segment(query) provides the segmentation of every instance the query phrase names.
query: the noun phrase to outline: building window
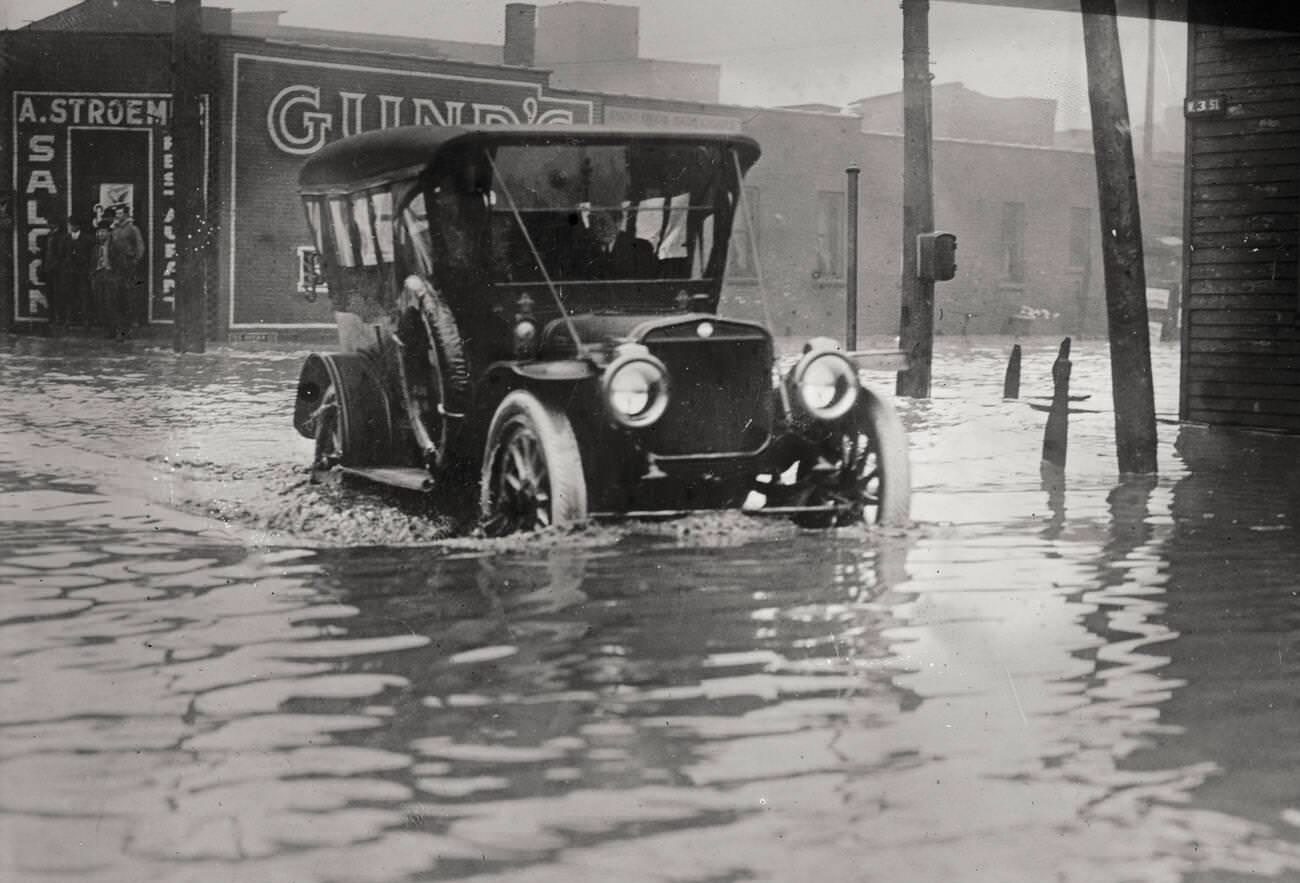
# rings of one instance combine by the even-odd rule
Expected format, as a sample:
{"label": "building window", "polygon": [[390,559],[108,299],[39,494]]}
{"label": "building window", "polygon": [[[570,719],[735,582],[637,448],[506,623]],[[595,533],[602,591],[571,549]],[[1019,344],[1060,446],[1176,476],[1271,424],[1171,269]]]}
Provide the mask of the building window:
{"label": "building window", "polygon": [[1023,203],[1015,202],[1003,203],[1001,230],[1002,275],[1004,279],[1017,283],[1024,282],[1024,255],[1025,207]]}
{"label": "building window", "polygon": [[[734,217],[728,260],[728,278],[751,280],[758,277],[758,265],[757,260],[759,224],[760,213],[758,187],[746,186],[743,190],[743,198]],[[751,218],[754,222],[752,230],[750,224]]]}
{"label": "building window", "polygon": [[1069,267],[1075,269],[1087,268],[1091,263],[1091,244],[1092,222],[1091,211],[1087,208],[1073,207],[1070,211]]}
{"label": "building window", "polygon": [[844,279],[845,225],[845,196],[843,192],[820,191],[818,195],[818,208],[815,276],[820,279]]}

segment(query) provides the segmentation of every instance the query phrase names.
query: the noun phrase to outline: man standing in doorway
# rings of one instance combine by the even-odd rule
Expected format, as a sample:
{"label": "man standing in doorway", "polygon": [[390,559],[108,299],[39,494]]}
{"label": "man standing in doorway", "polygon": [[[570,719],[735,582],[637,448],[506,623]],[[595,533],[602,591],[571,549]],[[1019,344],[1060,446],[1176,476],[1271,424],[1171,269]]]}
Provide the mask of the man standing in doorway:
{"label": "man standing in doorway", "polygon": [[133,296],[140,283],[139,272],[144,253],[144,242],[141,233],[131,219],[128,205],[118,205],[111,230],[108,249],[110,269],[113,277],[114,291],[110,309],[109,332],[121,340],[129,336],[133,323],[132,308],[137,299]]}
{"label": "man standing in doorway", "polygon": [[68,217],[65,226],[49,235],[44,265],[47,278],[51,331],[59,331],[74,321],[80,324],[90,325],[90,288],[94,257],[94,242],[92,236],[83,230],[80,221],[74,217]]}
{"label": "man standing in doorway", "polygon": [[111,221],[103,220],[96,224],[94,256],[91,277],[92,298],[95,306],[96,320],[102,325],[107,337],[111,339],[118,336],[120,321],[117,308],[118,288],[117,279],[112,267],[111,250]]}

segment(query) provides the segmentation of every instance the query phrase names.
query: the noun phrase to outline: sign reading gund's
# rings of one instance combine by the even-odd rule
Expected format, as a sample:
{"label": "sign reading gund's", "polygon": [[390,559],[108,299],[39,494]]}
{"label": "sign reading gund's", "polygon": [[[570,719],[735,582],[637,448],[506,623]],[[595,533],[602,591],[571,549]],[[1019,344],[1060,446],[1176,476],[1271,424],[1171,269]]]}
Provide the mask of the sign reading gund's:
{"label": "sign reading gund's", "polygon": [[296,195],[297,173],[304,159],[332,141],[366,131],[408,125],[583,124],[593,120],[592,100],[545,94],[541,78],[520,71],[518,80],[466,67],[466,74],[401,66],[399,59],[377,59],[373,64],[354,64],[315,58],[236,52],[231,55],[230,149],[223,175],[230,186],[224,201],[225,265],[222,269],[228,327],[235,329],[261,328],[334,327],[328,301],[285,296],[296,290],[303,248],[309,245]]}

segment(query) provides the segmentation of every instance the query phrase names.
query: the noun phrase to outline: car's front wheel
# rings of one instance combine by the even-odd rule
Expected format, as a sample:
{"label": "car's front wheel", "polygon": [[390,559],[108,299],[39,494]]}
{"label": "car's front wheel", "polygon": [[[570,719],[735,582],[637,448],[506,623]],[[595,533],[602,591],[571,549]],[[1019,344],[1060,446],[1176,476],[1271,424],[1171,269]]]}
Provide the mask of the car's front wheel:
{"label": "car's front wheel", "polygon": [[[811,506],[835,506],[834,510],[803,513],[792,519],[803,527],[822,528],[864,521],[885,526],[902,526],[908,522],[910,510],[910,468],[905,428],[889,401],[864,388],[858,402],[839,424],[800,465],[800,475],[811,479],[800,503]],[[830,467],[829,471],[813,476],[817,465]]]}
{"label": "car's front wheel", "polygon": [[497,409],[488,433],[481,477],[480,505],[484,531],[494,536],[579,523],[587,520],[587,491],[579,448],[570,422],[562,411],[543,402],[530,392],[518,390],[507,395]]}

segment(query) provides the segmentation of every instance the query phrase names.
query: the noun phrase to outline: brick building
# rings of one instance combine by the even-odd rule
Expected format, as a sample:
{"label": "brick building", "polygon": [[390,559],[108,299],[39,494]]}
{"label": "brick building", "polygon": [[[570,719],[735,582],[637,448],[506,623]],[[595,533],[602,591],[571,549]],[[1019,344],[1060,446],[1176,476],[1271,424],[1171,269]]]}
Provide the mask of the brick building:
{"label": "brick building", "polygon": [[[508,5],[504,46],[282,26],[276,13],[240,13],[205,7],[209,224],[209,335],[214,339],[326,336],[335,328],[326,298],[314,300],[301,282],[311,251],[296,195],[296,173],[303,160],[331,138],[398,124],[538,122],[742,130],[757,138],[765,153],[746,181],[753,221],[735,237],[724,306],[745,316],[771,316],[776,334],[841,334],[844,326],[846,231],[845,167],[852,162],[862,168],[858,325],[863,335],[893,335],[899,320],[902,140],[874,115],[791,108],[755,109],[717,103],[718,67],[640,59],[635,8],[577,2],[540,7]],[[10,235],[0,236],[0,329],[37,330],[45,324],[40,244],[56,217],[71,212],[85,217],[107,202],[128,201],[149,243],[147,293],[136,306],[139,321],[165,327],[172,318],[175,270],[169,117],[171,5],[150,0],[89,0],[18,31],[0,32],[0,125],[5,133],[0,159],[14,174],[8,199]],[[950,123],[936,107],[936,224],[959,235],[958,278],[936,288],[938,333],[1099,333],[1105,326],[1092,156],[1083,150],[1056,148],[1040,129],[1048,115],[1038,100],[988,99],[1029,122],[978,132],[965,109],[960,88],[951,89]],[[1179,187],[1171,186],[1161,224],[1180,234]],[[598,43],[569,39],[579,27],[596,28]],[[1176,163],[1150,180],[1180,176]]]}

